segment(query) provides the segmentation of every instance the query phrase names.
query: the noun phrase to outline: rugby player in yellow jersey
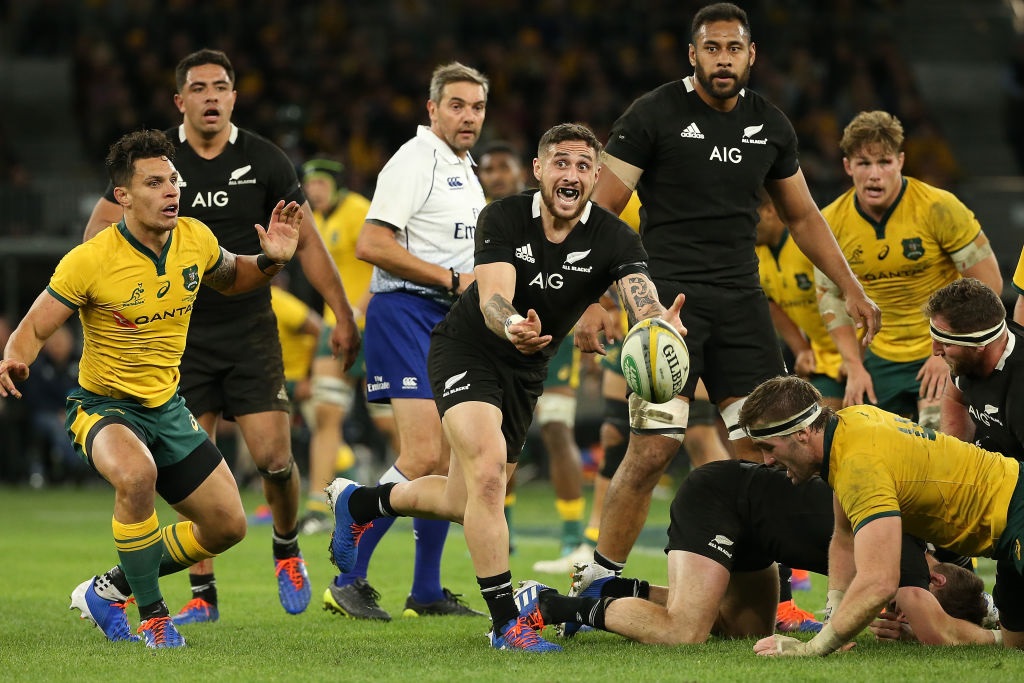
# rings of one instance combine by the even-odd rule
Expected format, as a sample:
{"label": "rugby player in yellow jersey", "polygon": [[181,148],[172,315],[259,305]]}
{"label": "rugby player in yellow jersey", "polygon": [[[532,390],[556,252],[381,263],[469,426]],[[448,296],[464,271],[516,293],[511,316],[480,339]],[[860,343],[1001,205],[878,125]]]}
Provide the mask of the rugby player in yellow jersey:
{"label": "rugby player in yellow jersey", "polygon": [[[106,162],[124,220],[67,254],[6,345],[0,367],[0,396],[21,396],[14,383],[23,381],[45,340],[77,310],[84,330],[84,348],[80,366],[80,388],[68,395],[67,428],[78,453],[115,488],[112,532],[120,564],[101,576],[88,579],[72,592],[72,603],[112,641],[136,641],[125,612],[126,600],[134,594],[142,621],[139,630],[149,648],[180,647],[186,642],[174,628],[157,579],[224,551],[245,537],[246,520],[234,479],[221,456],[177,393],[179,370],[194,299],[201,283],[229,295],[264,286],[294,255],[302,213],[296,202],[276,204],[266,230],[255,225],[263,251],[257,256],[237,256],[220,247],[212,232],[200,221],[179,216],[179,195],[173,145],[159,131],[140,131],[123,136],[110,149]],[[160,528],[154,506],[156,493],[188,520]]]}
{"label": "rugby player in yellow jersey", "polygon": [[[326,326],[320,336],[312,366],[312,398],[305,413],[311,432],[309,477],[305,509],[298,523],[300,532],[306,534],[327,531],[334,527],[323,489],[334,477],[336,463],[343,452],[351,459],[351,450],[342,440],[342,425],[352,406],[359,380],[364,374],[364,362],[360,355],[347,372],[331,350],[330,339],[337,318],[331,308],[325,305],[323,315]],[[370,204],[368,199],[346,188],[343,182],[343,164],[332,159],[314,158],[302,165],[302,187],[313,210],[313,215],[328,252],[339,272],[346,292],[352,304],[356,323],[361,332],[364,322],[363,314],[369,301],[369,284],[373,266],[355,258],[355,245]]]}
{"label": "rugby player in yellow jersey", "polygon": [[920,309],[932,293],[962,275],[977,278],[997,292],[1002,290],[1002,277],[988,241],[973,213],[955,195],[912,178],[902,176],[904,128],[896,117],[882,110],[859,113],[845,129],[840,145],[844,155],[843,166],[855,185],[822,211],[849,264],[864,289],[882,311],[882,327],[862,356],[850,318],[844,313],[837,287],[821,274],[816,274],[820,310],[843,358],[847,375],[844,406],[868,402],[904,415],[915,415],[924,426],[939,427],[940,400],[949,375],[943,359],[932,356],[927,320]]}
{"label": "rugby player in yellow jersey", "polygon": [[819,634],[807,642],[776,635],[758,641],[754,651],[763,655],[826,655],[844,646],[871,623],[897,592],[900,558],[894,553],[903,532],[965,556],[986,556],[997,560],[994,599],[1000,611],[1001,630],[992,632],[993,641],[1011,647],[1024,647],[1024,565],[1020,551],[1024,530],[1024,489],[1019,485],[1022,463],[930,429],[873,406],[857,405],[836,412],[820,404],[820,393],[802,378],[790,376],[768,379],[751,393],[740,414],[740,423],[761,450],[767,465],[780,464],[795,484],[819,474],[834,491],[835,528],[829,554],[829,596],[831,618]]}
{"label": "rugby player in yellow jersey", "polygon": [[755,250],[759,260],[759,273],[761,286],[768,298],[773,324],[776,331],[792,352],[795,360],[794,374],[809,380],[822,394],[824,402],[834,409],[842,408],[845,377],[842,372],[842,359],[822,320],[817,304],[814,282],[814,266],[791,238],[785,225],[779,216],[769,195],[763,189],[758,192],[761,198]]}

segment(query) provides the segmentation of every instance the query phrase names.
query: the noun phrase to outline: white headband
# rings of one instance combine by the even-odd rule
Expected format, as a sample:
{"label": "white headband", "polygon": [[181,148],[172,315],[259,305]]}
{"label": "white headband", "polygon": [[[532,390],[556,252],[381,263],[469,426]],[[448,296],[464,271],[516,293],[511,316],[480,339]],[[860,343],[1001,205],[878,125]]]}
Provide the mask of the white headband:
{"label": "white headband", "polygon": [[1005,320],[995,326],[982,331],[967,333],[955,333],[941,330],[935,326],[934,322],[930,322],[930,335],[933,340],[944,344],[968,347],[983,347],[999,338],[1007,328]]}
{"label": "white headband", "polygon": [[822,412],[821,404],[815,403],[796,414],[779,421],[756,427],[746,427],[747,434],[753,439],[766,439],[771,437],[788,435],[804,429],[815,421]]}

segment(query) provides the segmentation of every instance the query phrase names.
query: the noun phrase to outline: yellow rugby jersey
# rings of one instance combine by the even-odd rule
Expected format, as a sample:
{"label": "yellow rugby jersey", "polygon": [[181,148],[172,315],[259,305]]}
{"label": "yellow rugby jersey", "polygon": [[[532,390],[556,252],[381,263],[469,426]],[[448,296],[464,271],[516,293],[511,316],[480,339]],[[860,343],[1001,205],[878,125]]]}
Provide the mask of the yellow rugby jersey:
{"label": "yellow rugby jersey", "polygon": [[815,356],[817,372],[838,380],[842,358],[825,326],[818,308],[814,280],[814,267],[810,260],[799,248],[786,230],[777,249],[764,245],[754,247],[758,258],[761,286],[768,298],[775,302],[786,314],[807,336]]}
{"label": "yellow rugby jersey", "polygon": [[313,354],[317,340],[317,336],[301,332],[310,312],[309,307],[301,300],[289,292],[276,286],[271,286],[271,306],[277,320],[277,327],[282,349],[285,380],[290,381],[300,381],[309,375]]}
{"label": "yellow rugby jersey", "polygon": [[827,427],[822,475],[833,489],[855,532],[874,519],[887,516],[901,516],[904,532],[967,556],[990,555],[1006,525],[1008,507],[1019,476],[1019,462],[922,426],[873,406],[857,405],[840,410]]}
{"label": "yellow rugby jersey", "polygon": [[[314,210],[314,218],[326,247],[338,269],[348,300],[354,304],[360,300],[369,289],[373,265],[356,258],[355,253],[356,244],[370,206],[369,200],[357,193],[349,191],[331,213],[326,217]],[[336,323],[335,313],[325,304],[323,316],[326,324],[333,327]],[[357,323],[361,330],[364,324],[364,316],[360,315]]]}
{"label": "yellow rugby jersey", "polygon": [[89,241],[72,249],[59,263],[47,287],[48,292],[66,305],[78,311],[83,327],[84,341],[79,380],[82,387],[96,394],[119,399],[133,399],[147,407],[159,407],[175,394],[179,380],[179,367],[194,302],[204,274],[220,263],[221,251],[216,238],[207,226],[196,219],[180,217],[159,257],[137,241],[122,222],[102,231]]}
{"label": "yellow rugby jersey", "polygon": [[928,322],[921,309],[931,294],[961,276],[949,255],[972,243],[981,231],[980,225],[972,212],[952,194],[906,176],[903,189],[881,222],[875,222],[862,212],[856,202],[854,189],[850,189],[822,211],[847,261],[868,295],[882,310],[882,326],[869,347],[880,358],[898,362],[922,360],[932,354]]}
{"label": "yellow rugby jersey", "polygon": [[1024,251],[1023,249],[1013,276],[1013,285],[1020,295],[1024,295]]}

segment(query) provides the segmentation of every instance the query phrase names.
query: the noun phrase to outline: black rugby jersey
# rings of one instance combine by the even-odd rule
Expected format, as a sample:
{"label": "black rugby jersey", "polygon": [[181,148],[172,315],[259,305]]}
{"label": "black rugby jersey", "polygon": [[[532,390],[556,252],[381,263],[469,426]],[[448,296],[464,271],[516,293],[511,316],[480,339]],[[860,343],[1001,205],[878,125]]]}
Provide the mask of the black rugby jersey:
{"label": "black rugby jersey", "polygon": [[997,452],[1020,461],[1024,461],[1024,328],[1008,320],[1010,335],[1007,349],[1001,362],[987,378],[972,378],[965,376],[953,376],[953,382],[963,394],[963,400],[975,425],[974,443],[984,449]]}
{"label": "black rugby jersey", "polygon": [[629,273],[646,272],[646,254],[638,236],[629,226],[607,211],[589,202],[577,224],[562,243],[556,244],[546,239],[540,216],[540,191],[529,191],[490,203],[479,215],[475,233],[475,261],[477,265],[498,262],[512,263],[516,270],[516,289],[512,304],[522,316],[532,307],[541,320],[541,333],[553,335],[553,341],[538,354],[523,355],[505,337],[499,337],[486,327],[480,307],[479,291],[475,282],[459,297],[446,318],[436,328],[436,332],[461,339],[481,339],[482,346],[516,363],[546,363],[588,306],[598,300],[611,284]]}
{"label": "black rugby jersey", "polygon": [[[221,154],[212,159],[204,159],[197,154],[186,140],[183,125],[163,131],[175,146],[176,154],[173,163],[179,174],[180,201],[179,215],[197,218],[210,227],[222,247],[235,254],[254,255],[261,251],[258,235],[253,226],[257,223],[266,227],[272,211],[278,200],[295,201],[301,205],[305,200],[294,166],[284,153],[267,139],[231,124],[232,131],[230,141]],[[193,311],[193,329],[199,321],[213,321],[244,315],[256,310],[270,310],[270,291],[268,286],[235,296],[226,296],[208,287],[201,287]],[[115,203],[112,186],[108,186],[105,198]]]}
{"label": "black rugby jersey", "polygon": [[757,261],[754,250],[759,189],[767,179],[782,179],[794,175],[799,169],[796,132],[783,113],[757,93],[743,89],[732,112],[719,112],[706,105],[693,87],[693,76],[661,86],[637,99],[613,125],[607,146],[608,154],[644,170],[637,187],[641,205],[641,236],[650,257],[650,271],[655,280],[695,281],[730,286],[759,287]]}

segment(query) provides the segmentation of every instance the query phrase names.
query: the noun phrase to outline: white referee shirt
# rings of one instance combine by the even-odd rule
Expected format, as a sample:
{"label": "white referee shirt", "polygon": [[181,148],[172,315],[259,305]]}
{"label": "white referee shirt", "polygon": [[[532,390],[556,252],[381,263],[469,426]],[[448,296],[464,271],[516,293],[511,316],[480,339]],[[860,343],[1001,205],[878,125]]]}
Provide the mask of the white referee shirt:
{"label": "white referee shirt", "polygon": [[[420,125],[415,137],[403,145],[391,158],[379,174],[367,219],[381,221],[395,227],[398,243],[420,259],[462,272],[471,272],[474,264],[474,236],[477,217],[486,204],[484,193],[473,169],[475,163],[469,154],[462,159],[428,127]],[[408,291],[436,298],[446,291],[405,280],[375,266],[370,287],[372,292]]]}

